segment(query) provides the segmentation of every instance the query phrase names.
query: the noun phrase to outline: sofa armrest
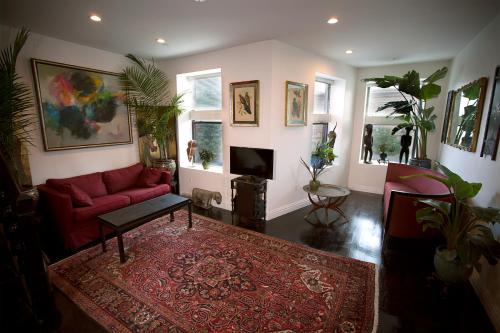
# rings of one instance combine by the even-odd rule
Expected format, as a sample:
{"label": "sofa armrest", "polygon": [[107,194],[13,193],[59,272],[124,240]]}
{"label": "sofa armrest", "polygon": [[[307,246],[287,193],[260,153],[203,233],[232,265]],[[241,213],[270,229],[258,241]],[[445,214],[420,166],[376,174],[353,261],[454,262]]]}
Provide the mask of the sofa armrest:
{"label": "sofa armrest", "polygon": [[161,178],[160,182],[163,184],[166,184],[171,185],[172,177],[170,171],[166,170],[162,170],[161,174]]}
{"label": "sofa armrest", "polygon": [[60,236],[70,233],[74,227],[72,221],[72,213],[73,209],[72,202],[70,195],[62,193],[46,185],[39,185],[38,189],[40,197],[40,208],[45,216],[49,218],[51,222],[55,222],[58,230],[62,233]]}

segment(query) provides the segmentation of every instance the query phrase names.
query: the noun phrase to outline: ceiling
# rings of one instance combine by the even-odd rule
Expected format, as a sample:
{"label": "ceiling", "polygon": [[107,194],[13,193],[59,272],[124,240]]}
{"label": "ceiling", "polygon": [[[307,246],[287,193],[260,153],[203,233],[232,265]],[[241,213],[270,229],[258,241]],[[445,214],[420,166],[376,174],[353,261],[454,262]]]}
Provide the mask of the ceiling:
{"label": "ceiling", "polygon": [[[200,3],[192,0],[52,0],[48,1],[32,0],[0,0],[0,24],[18,27],[25,26],[38,33],[81,44],[122,54],[129,53],[158,58],[179,57],[263,40],[276,39],[309,51],[359,67],[448,59],[452,58],[484,27],[500,13],[500,0],[282,0],[209,0]],[[92,12],[102,16],[102,21],[96,24],[88,19]],[[330,16],[339,17],[339,23],[332,25],[325,24]],[[157,36],[166,39],[166,44],[162,45],[155,43]],[[352,49],[354,54],[346,55],[345,49]]]}

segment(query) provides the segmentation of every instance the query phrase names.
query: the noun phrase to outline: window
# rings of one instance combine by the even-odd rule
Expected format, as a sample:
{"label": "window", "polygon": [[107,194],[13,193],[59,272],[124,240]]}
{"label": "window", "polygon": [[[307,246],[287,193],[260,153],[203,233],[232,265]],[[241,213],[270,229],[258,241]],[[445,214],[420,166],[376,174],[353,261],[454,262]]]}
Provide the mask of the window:
{"label": "window", "polygon": [[[380,146],[384,145],[388,156],[387,159],[392,162],[399,162],[401,136],[405,134],[405,130],[400,130],[397,134],[391,135],[392,129],[401,122],[396,119],[386,118],[394,110],[388,109],[383,111],[377,112],[377,108],[390,101],[404,100],[404,98],[394,87],[386,88],[380,88],[368,82],[366,89],[366,101],[364,125],[369,124],[373,124],[373,144],[372,148],[373,154],[372,161],[379,159],[380,150]],[[361,144],[361,160],[363,156],[363,144]],[[415,139],[412,131],[412,142]]]}
{"label": "window", "polygon": [[330,111],[330,103],[331,87],[331,83],[324,81],[316,80],[314,87],[314,109],[313,114],[328,114]]}
{"label": "window", "polygon": [[311,151],[314,151],[319,144],[325,143],[327,142],[328,130],[328,123],[313,123],[312,126],[312,130]]}
{"label": "window", "polygon": [[198,111],[209,110],[219,110],[222,108],[221,99],[221,77],[220,72],[218,73],[200,75],[189,77],[192,81],[192,87],[193,109]]}
{"label": "window", "polygon": [[201,158],[200,160],[199,153],[204,149],[212,151],[215,155],[215,159],[210,163],[213,165],[222,166],[223,162],[222,157],[222,122],[194,121],[192,123],[192,132],[193,140],[196,140],[197,144],[197,149],[196,153],[194,157],[194,163],[201,163]]}

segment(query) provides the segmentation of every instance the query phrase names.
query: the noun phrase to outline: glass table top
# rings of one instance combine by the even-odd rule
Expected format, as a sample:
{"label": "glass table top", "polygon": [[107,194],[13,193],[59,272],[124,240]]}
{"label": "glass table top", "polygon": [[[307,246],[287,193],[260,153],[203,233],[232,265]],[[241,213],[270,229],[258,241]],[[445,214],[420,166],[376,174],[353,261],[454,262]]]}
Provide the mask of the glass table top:
{"label": "glass table top", "polygon": [[328,184],[321,184],[319,188],[315,191],[311,191],[309,185],[307,185],[303,186],[303,190],[308,193],[314,195],[325,197],[340,197],[347,196],[350,194],[350,190],[344,187]]}

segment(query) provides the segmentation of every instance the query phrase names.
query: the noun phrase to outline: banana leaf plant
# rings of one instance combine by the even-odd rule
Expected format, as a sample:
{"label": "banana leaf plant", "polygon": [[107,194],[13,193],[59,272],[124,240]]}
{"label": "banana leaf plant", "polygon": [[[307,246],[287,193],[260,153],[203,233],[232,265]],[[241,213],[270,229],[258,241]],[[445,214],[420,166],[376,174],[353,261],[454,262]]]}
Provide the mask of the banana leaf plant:
{"label": "banana leaf plant", "polygon": [[382,88],[395,88],[402,96],[401,100],[387,102],[375,110],[378,112],[388,109],[394,110],[387,116],[401,121],[392,131],[393,135],[400,130],[410,126],[418,131],[417,139],[418,141],[418,152],[417,157],[420,159],[427,159],[427,145],[428,133],[435,130],[435,121],[438,117],[434,113],[434,106],[427,107],[427,101],[434,98],[438,97],[441,91],[441,86],[435,83],[444,78],[448,71],[445,66],[432,74],[421,82],[419,73],[414,70],[410,71],[401,77],[395,76],[390,76],[367,78],[363,80],[366,82],[374,82],[377,87]]}
{"label": "banana leaf plant", "polygon": [[423,199],[417,200],[427,206],[418,210],[416,214],[416,220],[423,225],[424,232],[427,228],[437,229],[442,234],[446,241],[446,256],[449,261],[458,260],[459,264],[468,267],[473,267],[480,272],[481,268],[479,260],[483,255],[490,265],[495,265],[500,257],[500,243],[495,238],[491,229],[492,224],[500,222],[499,210],[492,208],[487,208],[471,206],[468,202],[471,198],[475,197],[482,187],[482,183],[469,183],[443,165],[437,164],[446,177],[441,177],[428,174],[419,174],[401,177],[403,179],[407,179],[419,177],[426,177],[442,183],[447,187],[455,199],[450,203],[432,199]]}
{"label": "banana leaf plant", "polygon": [[169,125],[170,120],[174,118],[183,112],[181,107],[182,99],[182,95],[169,96],[169,81],[166,74],[155,65],[154,61],[148,62],[131,54],[125,56],[132,61],[133,66],[127,67],[123,70],[119,77],[122,88],[126,93],[126,103],[136,115],[136,118],[139,136],[152,135],[156,141],[160,149],[160,159],[167,159],[167,145],[175,137],[175,131]]}

